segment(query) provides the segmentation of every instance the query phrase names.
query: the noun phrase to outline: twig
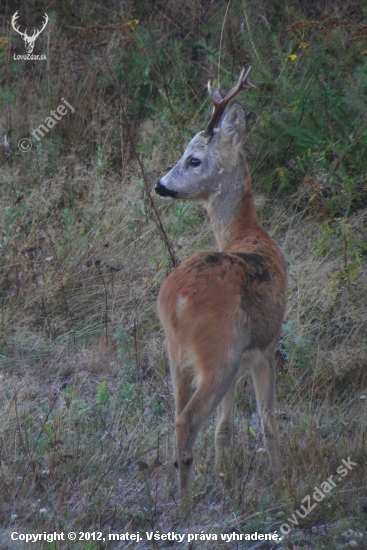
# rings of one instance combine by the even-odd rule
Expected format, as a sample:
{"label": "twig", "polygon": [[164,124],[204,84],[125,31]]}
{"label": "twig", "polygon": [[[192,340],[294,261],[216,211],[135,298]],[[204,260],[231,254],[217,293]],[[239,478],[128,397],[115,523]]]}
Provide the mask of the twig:
{"label": "twig", "polygon": [[150,25],[150,21],[149,19],[148,29],[149,35],[151,39],[152,49],[154,57],[155,57],[158,68],[163,80],[163,88],[168,104],[170,110],[174,121],[177,127],[176,117],[171,103],[171,102],[168,91],[169,87],[167,82],[165,73],[160,63],[156,48],[151,29]]}
{"label": "twig", "polygon": [[220,77],[220,65],[221,59],[222,43],[224,31],[225,24],[231,2],[231,0],[229,0],[225,13],[223,20],[220,37],[219,51],[218,58],[218,78],[217,76],[218,85],[219,87]]}
{"label": "twig", "polygon": [[130,145],[133,157],[139,165],[146,192],[151,206],[153,210],[157,227],[163,241],[168,251],[173,268],[177,266],[179,262],[175,252],[169,241],[165,231],[158,211],[152,197],[146,174],[144,165],[137,151],[131,132],[131,130],[125,106],[122,100],[121,86],[116,79],[110,65],[109,59],[105,55],[100,47],[96,44],[95,46],[105,63],[108,70],[109,75],[117,90],[119,89],[118,98],[123,116],[124,124],[126,132]]}
{"label": "twig", "polygon": [[[13,504],[16,499],[22,486],[23,486],[24,482],[30,467],[32,465],[34,453],[38,444],[38,442],[44,430],[44,428],[52,412],[58,398],[58,395],[56,394],[53,402],[43,422],[31,452],[28,448],[29,457],[29,461],[24,473],[20,484],[15,494],[13,500]],[[15,402],[15,407],[16,415],[18,426],[20,432],[20,427],[18,415],[17,410],[16,399]],[[27,443],[28,446],[28,440]]]}
{"label": "twig", "polygon": [[107,342],[108,334],[108,295],[107,288],[103,274],[100,262],[96,262],[96,266],[102,279],[103,285],[104,285],[105,297],[105,336]]}

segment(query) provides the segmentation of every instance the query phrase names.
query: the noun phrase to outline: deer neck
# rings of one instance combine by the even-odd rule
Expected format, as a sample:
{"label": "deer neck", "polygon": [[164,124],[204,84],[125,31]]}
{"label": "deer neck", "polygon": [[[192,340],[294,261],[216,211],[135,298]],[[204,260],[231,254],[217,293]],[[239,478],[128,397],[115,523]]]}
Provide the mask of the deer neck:
{"label": "deer neck", "polygon": [[246,176],[244,182],[244,172],[240,171],[242,176],[234,179],[229,183],[223,180],[219,185],[217,192],[206,201],[205,206],[211,221],[219,251],[227,250],[231,248],[231,243],[236,243],[245,238],[251,233],[261,228],[255,209],[250,178],[246,170]]}

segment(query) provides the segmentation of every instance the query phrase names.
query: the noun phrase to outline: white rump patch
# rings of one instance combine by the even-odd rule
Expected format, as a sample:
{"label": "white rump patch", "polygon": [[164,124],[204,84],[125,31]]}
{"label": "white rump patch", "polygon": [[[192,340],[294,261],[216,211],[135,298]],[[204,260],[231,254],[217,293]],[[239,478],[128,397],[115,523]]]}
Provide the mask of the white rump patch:
{"label": "white rump patch", "polygon": [[188,299],[188,297],[179,296],[176,306],[176,314],[178,318],[179,318],[184,307]]}

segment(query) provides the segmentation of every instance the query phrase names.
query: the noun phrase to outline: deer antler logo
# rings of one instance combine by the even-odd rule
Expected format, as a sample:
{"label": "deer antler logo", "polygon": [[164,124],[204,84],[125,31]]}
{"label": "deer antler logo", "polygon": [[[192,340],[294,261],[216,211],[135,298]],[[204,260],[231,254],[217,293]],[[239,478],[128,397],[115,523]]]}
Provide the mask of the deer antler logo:
{"label": "deer antler logo", "polygon": [[26,30],[24,33],[19,30],[19,25],[17,28],[15,24],[19,16],[18,11],[13,15],[11,22],[13,28],[16,32],[20,34],[25,43],[25,47],[28,54],[32,53],[34,48],[35,42],[40,34],[45,28],[47,24],[49,19],[45,12],[44,18],[44,22],[42,28],[38,31],[35,29],[32,36],[28,36]]}

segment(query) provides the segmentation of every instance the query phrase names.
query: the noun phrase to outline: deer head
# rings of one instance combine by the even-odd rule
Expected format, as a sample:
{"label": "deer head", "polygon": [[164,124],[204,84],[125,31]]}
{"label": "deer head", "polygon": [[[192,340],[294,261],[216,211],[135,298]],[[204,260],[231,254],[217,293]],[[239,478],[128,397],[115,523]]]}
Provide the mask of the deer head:
{"label": "deer head", "polygon": [[17,28],[15,24],[19,16],[18,11],[13,15],[11,22],[13,29],[21,36],[25,43],[25,46],[27,53],[32,53],[34,48],[35,42],[39,35],[43,31],[47,24],[49,19],[45,12],[44,18],[44,22],[42,28],[38,31],[35,29],[32,36],[28,36],[26,30],[24,33],[19,30],[19,25]]}
{"label": "deer head", "polygon": [[[223,181],[231,182],[239,176],[241,180],[241,187],[246,171],[244,157],[242,153],[242,144],[246,126],[245,114],[243,109],[238,103],[227,109],[228,103],[243,89],[256,87],[247,80],[251,67],[246,72],[244,68],[240,74],[237,84],[224,95],[218,89],[213,93],[208,83],[208,91],[214,105],[213,114],[205,130],[197,134],[188,145],[182,157],[175,167],[160,180],[155,186],[156,191],[161,197],[191,200],[201,200],[208,201],[212,197],[218,194],[219,189],[223,186]],[[237,166],[239,163],[244,166]]]}

